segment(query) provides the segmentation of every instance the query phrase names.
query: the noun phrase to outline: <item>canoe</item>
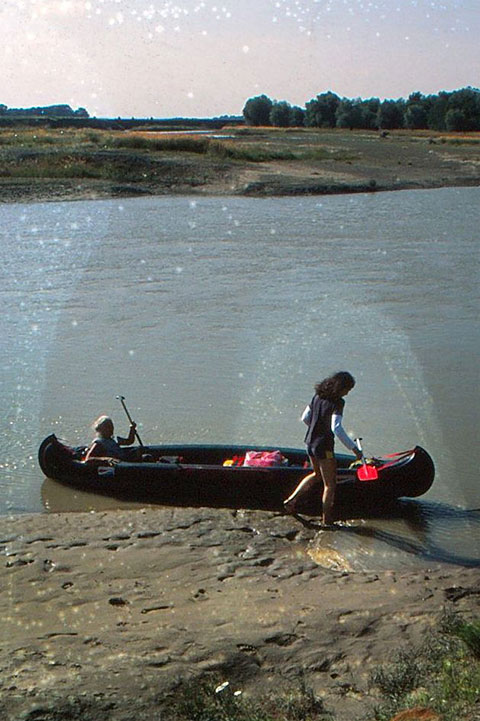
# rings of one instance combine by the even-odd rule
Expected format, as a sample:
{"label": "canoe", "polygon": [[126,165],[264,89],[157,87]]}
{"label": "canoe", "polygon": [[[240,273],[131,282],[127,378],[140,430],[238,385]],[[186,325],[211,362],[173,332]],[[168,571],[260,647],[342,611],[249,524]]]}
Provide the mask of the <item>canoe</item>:
{"label": "canoe", "polygon": [[[117,498],[164,505],[199,506],[281,510],[283,501],[309,471],[308,457],[305,450],[259,446],[176,444],[153,445],[143,448],[130,446],[127,451],[132,461],[99,459],[93,464],[82,462],[85,447],[72,448],[52,434],[41,443],[38,454],[39,464],[45,476],[77,489]],[[336,506],[347,508],[376,508],[400,497],[417,497],[427,492],[434,480],[434,465],[430,456],[422,447],[416,448],[374,460],[378,475],[378,480],[362,481],[358,479],[353,456],[337,454],[338,468]],[[274,450],[281,451],[281,465],[265,466],[238,465],[249,452],[262,453]],[[313,490],[298,509],[315,515],[321,512],[321,488]],[[148,454],[148,460],[136,460],[143,455]]]}

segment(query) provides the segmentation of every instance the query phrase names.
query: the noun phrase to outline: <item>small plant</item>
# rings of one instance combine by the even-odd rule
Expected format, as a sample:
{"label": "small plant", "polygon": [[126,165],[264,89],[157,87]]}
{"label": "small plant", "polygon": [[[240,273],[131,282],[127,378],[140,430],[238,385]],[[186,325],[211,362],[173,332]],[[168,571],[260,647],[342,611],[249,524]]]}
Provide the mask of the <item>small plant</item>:
{"label": "small plant", "polygon": [[400,651],[397,655],[394,666],[382,667],[373,672],[372,677],[372,683],[379,688],[384,695],[392,699],[399,699],[416,688],[421,671],[420,663],[414,650],[407,651]]}
{"label": "small plant", "polygon": [[441,622],[443,632],[457,637],[463,641],[470,649],[476,658],[480,660],[480,618],[471,622],[467,622],[463,620],[455,613],[451,611],[445,611]]}
{"label": "small plant", "polygon": [[157,137],[159,136],[148,136],[137,134],[111,136],[105,141],[108,148],[149,151],[152,152],[185,152],[199,154],[205,154],[208,150],[210,140],[206,137],[199,137],[183,135]]}
{"label": "small plant", "polygon": [[480,620],[466,621],[449,610],[441,617],[438,629],[430,634],[420,648],[399,652],[393,663],[376,670],[371,677],[372,684],[378,688],[385,699],[382,704],[375,709],[374,721],[388,721],[396,712],[422,705],[430,708],[440,715],[444,721],[459,721],[459,719],[474,719],[480,696]]}
{"label": "small plant", "polygon": [[443,144],[447,144],[456,146],[469,145],[475,146],[480,144],[480,138],[461,136],[457,137],[441,137],[439,141]]}
{"label": "small plant", "polygon": [[314,696],[313,692],[302,683],[297,691],[281,693],[255,700],[244,699],[242,693],[233,691],[228,681],[220,684],[209,678],[200,681],[196,680],[180,684],[167,701],[162,703],[162,720],[167,721],[326,721],[331,717],[326,713],[321,701]]}

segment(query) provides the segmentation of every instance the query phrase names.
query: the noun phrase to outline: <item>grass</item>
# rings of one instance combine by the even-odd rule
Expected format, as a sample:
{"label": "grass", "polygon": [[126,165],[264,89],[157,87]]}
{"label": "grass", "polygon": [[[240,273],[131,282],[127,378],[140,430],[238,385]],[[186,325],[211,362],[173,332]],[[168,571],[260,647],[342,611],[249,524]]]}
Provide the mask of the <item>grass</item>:
{"label": "grass", "polygon": [[448,612],[442,619],[438,630],[430,635],[421,647],[398,653],[392,664],[378,669],[372,674],[371,682],[373,686],[380,690],[384,700],[376,709],[372,721],[388,721],[399,711],[421,706],[427,707],[440,714],[443,721],[467,721],[477,719],[480,703],[480,619],[469,622],[463,620],[453,612]]}
{"label": "grass", "polygon": [[457,137],[449,136],[447,137],[440,137],[439,140],[442,144],[448,144],[457,146],[468,145],[476,146],[480,145],[480,137],[471,137],[459,136]]}
{"label": "grass", "polygon": [[200,154],[204,154],[208,152],[209,144],[209,139],[205,137],[185,136],[181,135],[177,136],[156,137],[152,137],[136,134],[127,134],[129,135],[111,136],[106,136],[104,147],[117,149],[122,148],[133,150],[143,150],[151,152],[182,152]]}
{"label": "grass", "polygon": [[242,694],[237,695],[228,683],[217,685],[213,679],[200,681],[194,681],[181,684],[167,702],[162,704],[162,720],[167,721],[327,721],[333,718],[324,708],[323,704],[303,682],[296,691],[285,692],[263,697],[259,700],[244,699]]}
{"label": "grass", "polygon": [[[328,149],[320,143],[321,135],[314,131],[306,131],[297,138],[284,131],[259,132],[246,132],[241,129],[235,132],[235,137],[223,140],[201,135],[172,135],[157,133],[123,132],[117,133],[98,130],[50,130],[9,129],[0,131],[0,175],[15,177],[105,177],[108,173],[92,170],[94,159],[89,163],[83,158],[79,160],[78,155],[102,152],[113,153],[120,151],[127,151],[140,157],[150,155],[154,158],[164,154],[189,154],[222,161],[253,163],[284,161],[316,161],[335,160],[339,161],[354,160],[357,156],[339,149]],[[19,156],[17,170],[10,169],[9,157],[1,157],[3,150],[14,154],[14,150],[37,151],[40,155],[36,159]],[[109,162],[108,156],[103,156],[103,165]],[[133,172],[133,179],[139,179]]]}
{"label": "grass", "polygon": [[[300,128],[296,129],[228,127],[212,134],[150,130],[115,130],[59,128],[31,128],[19,127],[0,129],[0,196],[10,198],[33,197],[40,192],[48,193],[48,181],[66,181],[64,193],[69,197],[75,195],[74,184],[87,187],[90,180],[93,192],[108,193],[108,186],[120,192],[184,192],[197,189],[265,195],[337,192],[354,192],[402,187],[403,183],[413,182],[417,188],[449,184],[472,184],[476,180],[469,169],[465,170],[465,159],[477,164],[480,145],[480,133],[451,136],[445,133],[435,135],[435,143],[430,142],[434,134],[420,131],[395,131],[387,141],[379,140],[377,132],[330,129]],[[444,152],[452,155],[448,181],[445,177]],[[415,144],[409,147],[411,170],[404,162],[406,142]],[[246,180],[245,169],[253,170],[254,180]],[[402,165],[402,182],[397,184],[398,165]]]}
{"label": "grass", "polygon": [[150,164],[134,158],[112,158],[110,162],[105,162],[105,157],[97,158],[92,155],[54,153],[50,154],[41,154],[23,155],[18,159],[13,158],[8,162],[2,163],[0,167],[0,177],[19,178],[32,178],[37,179],[46,178],[69,179],[76,178],[80,179],[85,178],[121,181],[141,181],[152,175]]}

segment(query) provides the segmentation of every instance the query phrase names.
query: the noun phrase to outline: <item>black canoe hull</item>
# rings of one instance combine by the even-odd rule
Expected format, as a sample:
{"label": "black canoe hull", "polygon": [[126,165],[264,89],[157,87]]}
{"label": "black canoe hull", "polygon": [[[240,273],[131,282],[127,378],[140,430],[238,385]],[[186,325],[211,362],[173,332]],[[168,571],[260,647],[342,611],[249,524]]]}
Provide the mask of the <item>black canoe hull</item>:
{"label": "black canoe hull", "polygon": [[[288,459],[288,465],[266,467],[223,466],[226,459],[244,455],[247,450],[272,450],[263,447],[231,445],[189,445],[169,444],[148,447],[148,452],[155,462],[120,462],[91,465],[78,460],[79,453],[75,454],[52,434],[45,439],[39,448],[39,464],[45,476],[77,489],[120,499],[168,505],[180,505],[279,510],[283,501],[309,471],[303,466],[308,460],[305,451],[288,448],[279,448],[283,456]],[[358,481],[355,470],[349,468],[354,456],[338,455],[338,479],[336,497],[336,507],[374,507],[404,496],[415,497],[427,492],[434,480],[434,464],[428,453],[418,446],[393,460],[387,459],[379,464],[377,481]],[[314,514],[321,512],[321,488],[311,493],[300,510]]]}

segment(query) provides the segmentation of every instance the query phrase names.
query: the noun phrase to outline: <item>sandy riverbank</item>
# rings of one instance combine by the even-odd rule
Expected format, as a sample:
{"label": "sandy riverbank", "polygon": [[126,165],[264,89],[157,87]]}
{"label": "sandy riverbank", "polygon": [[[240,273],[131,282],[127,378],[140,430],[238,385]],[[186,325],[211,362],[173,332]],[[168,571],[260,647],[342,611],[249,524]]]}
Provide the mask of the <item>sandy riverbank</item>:
{"label": "sandy riverbank", "polygon": [[[478,186],[480,182],[480,140],[478,132],[462,136],[409,131],[395,131],[383,137],[378,132],[302,129],[286,132],[270,129],[252,129],[248,132],[235,130],[200,152],[173,150],[166,145],[163,150],[135,149],[134,142],[148,142],[153,147],[157,134],[122,133],[121,137],[95,138],[95,144],[78,133],[59,137],[27,136],[19,147],[9,146],[6,140],[0,154],[0,202],[97,199],[101,198],[174,194],[267,196],[372,192],[406,189],[421,189],[451,186]],[[195,136],[189,136],[188,143],[195,143]],[[116,146],[103,148],[104,141]],[[203,135],[197,142],[205,144],[206,140]]]}
{"label": "sandy riverbank", "polygon": [[30,515],[2,518],[0,543],[1,557],[0,708],[2,721],[34,720],[57,721],[68,700],[68,719],[116,721],[154,719],[163,697],[180,680],[212,673],[246,695],[297,686],[301,672],[337,721],[352,721],[370,710],[377,699],[367,680],[374,667],[390,660],[396,650],[418,643],[448,605],[469,617],[477,613],[480,590],[478,570],[445,565],[406,572],[389,571],[358,573],[327,569],[316,564],[306,551],[315,533],[290,517],[261,512],[161,508],[130,511]]}

